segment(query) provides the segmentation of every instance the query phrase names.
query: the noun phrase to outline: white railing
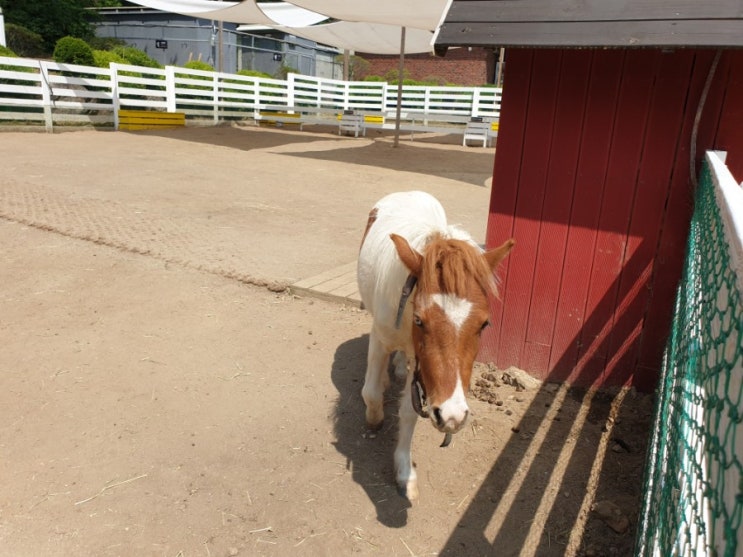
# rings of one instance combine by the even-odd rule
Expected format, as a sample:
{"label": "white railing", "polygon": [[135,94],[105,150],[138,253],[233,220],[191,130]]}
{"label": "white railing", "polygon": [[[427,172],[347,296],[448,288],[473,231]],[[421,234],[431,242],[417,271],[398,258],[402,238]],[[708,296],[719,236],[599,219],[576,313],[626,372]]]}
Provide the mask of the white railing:
{"label": "white railing", "polygon": [[[282,80],[194,70],[171,66],[161,69],[112,63],[107,69],[20,58],[0,57],[0,122],[44,124],[48,132],[56,125],[85,124],[118,126],[118,110],[123,109],[145,109],[185,113],[187,119],[217,122],[229,120],[258,119],[265,112],[298,112],[332,120],[339,111],[350,110],[391,119],[396,111],[398,91],[397,86],[381,82],[344,81],[293,74]],[[502,89],[487,87],[402,86],[402,119],[416,129],[424,129],[433,122],[439,125],[460,125],[471,117],[499,118]]]}

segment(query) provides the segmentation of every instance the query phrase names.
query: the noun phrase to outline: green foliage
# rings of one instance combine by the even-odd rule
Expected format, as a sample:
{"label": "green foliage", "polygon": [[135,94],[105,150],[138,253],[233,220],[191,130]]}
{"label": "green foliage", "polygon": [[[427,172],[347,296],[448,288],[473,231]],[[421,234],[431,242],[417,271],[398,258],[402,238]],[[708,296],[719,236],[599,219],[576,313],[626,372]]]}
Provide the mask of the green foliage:
{"label": "green foliage", "polygon": [[89,45],[83,40],[75,37],[67,36],[58,40],[53,53],[54,60],[59,63],[67,63],[91,66],[95,64],[93,52]]}
{"label": "green foliage", "polygon": [[0,45],[0,56],[9,57],[17,57],[17,55],[10,49],[6,47]]}
{"label": "green foliage", "polygon": [[118,47],[122,47],[126,45],[124,40],[112,37],[96,37],[91,38],[88,43],[94,50],[98,50],[105,51],[113,50]]}
{"label": "green foliage", "polygon": [[42,57],[45,53],[44,41],[41,35],[30,30],[25,27],[11,23],[6,23],[5,27],[7,46],[21,57],[36,58]]}
{"label": "green foliage", "polygon": [[95,17],[95,13],[85,8],[96,5],[95,0],[0,0],[0,7],[3,11],[6,22],[24,27],[42,37],[44,55],[52,53],[58,40],[66,36],[71,36],[83,39],[88,39],[94,36],[94,29],[90,22]]}
{"label": "green foliage", "polygon": [[277,70],[275,78],[285,80],[289,74],[293,73],[300,74],[299,70],[289,66],[283,65]]}
{"label": "green foliage", "polygon": [[215,70],[213,66],[205,62],[197,60],[191,60],[183,65],[184,68],[196,70],[214,72]]}
{"label": "green foliage", "polygon": [[[420,86],[456,86],[455,84],[449,83],[443,78],[436,76],[429,76],[422,80],[415,80],[407,77],[407,71],[403,74],[406,76],[403,80],[403,85]],[[376,75],[369,75],[365,77],[363,81],[374,82],[386,82],[392,85],[397,85],[397,70],[390,70],[384,77]]]}
{"label": "green foliage", "polygon": [[449,84],[443,77],[433,75],[435,76],[427,76],[418,83],[422,85],[437,86],[444,86]]}
{"label": "green foliage", "polygon": [[252,77],[256,77],[272,79],[273,76],[265,72],[260,71],[243,69],[238,71],[237,75],[247,76]]}
{"label": "green foliage", "polygon": [[[348,79],[352,81],[361,79],[369,69],[370,63],[362,57],[354,55],[350,55],[348,65]],[[335,57],[335,62],[342,65],[344,61],[344,55],[341,54]]]}
{"label": "green foliage", "polygon": [[128,64],[128,62],[120,56],[114,52],[109,51],[105,50],[93,50],[94,64],[95,66],[104,68],[108,68],[111,63]]}
{"label": "green foliage", "polygon": [[[390,69],[385,75],[385,81],[391,84],[397,84],[399,77],[399,73],[397,69]],[[406,81],[410,79],[409,71],[407,69],[403,69],[403,84],[407,84]]]}
{"label": "green foliage", "polygon": [[129,64],[143,67],[158,68],[162,69],[164,67],[155,60],[150,57],[144,52],[136,48],[123,46],[113,49],[113,52],[120,56]]}

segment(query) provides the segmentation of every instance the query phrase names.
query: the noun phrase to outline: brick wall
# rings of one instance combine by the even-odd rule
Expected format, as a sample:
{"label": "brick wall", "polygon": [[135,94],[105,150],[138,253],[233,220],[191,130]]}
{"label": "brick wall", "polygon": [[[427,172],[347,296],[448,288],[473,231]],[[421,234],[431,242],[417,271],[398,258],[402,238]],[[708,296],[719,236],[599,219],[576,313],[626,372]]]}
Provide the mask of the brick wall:
{"label": "brick wall", "polygon": [[[496,55],[493,49],[481,48],[450,48],[444,57],[439,57],[429,54],[414,54],[405,56],[405,75],[411,79],[418,80],[426,80],[434,78],[444,84],[448,83],[466,86],[477,86],[494,82]],[[367,75],[385,76],[391,69],[397,72],[399,61],[399,56],[387,56],[371,54],[358,53],[358,55],[369,63],[368,70],[358,79],[362,79]]]}

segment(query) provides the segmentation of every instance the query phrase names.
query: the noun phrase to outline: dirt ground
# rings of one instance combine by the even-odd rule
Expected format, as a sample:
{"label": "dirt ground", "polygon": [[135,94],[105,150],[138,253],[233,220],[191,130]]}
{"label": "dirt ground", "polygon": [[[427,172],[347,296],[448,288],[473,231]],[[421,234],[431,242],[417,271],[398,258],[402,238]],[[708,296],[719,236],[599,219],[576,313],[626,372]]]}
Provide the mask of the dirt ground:
{"label": "dirt ground", "polygon": [[479,363],[473,381],[472,420],[448,448],[439,448],[442,436],[421,419],[413,442],[421,497],[411,505],[394,490],[392,463],[398,382],[389,393],[385,426],[377,437],[366,435],[361,394],[370,319],[362,309],[290,294],[286,285],[354,260],[369,208],[382,194],[418,188],[439,196],[451,219],[484,241],[494,149],[462,148],[457,137],[405,137],[397,149],[379,132],[362,139],[339,137],[330,130],[292,131],[230,126],[133,133],[86,131],[53,134],[0,131],[0,417],[0,553],[4,556],[130,556],[207,557],[268,555],[631,556],[641,491],[646,439],[652,412],[652,398],[632,392],[587,393],[557,385],[534,385]]}

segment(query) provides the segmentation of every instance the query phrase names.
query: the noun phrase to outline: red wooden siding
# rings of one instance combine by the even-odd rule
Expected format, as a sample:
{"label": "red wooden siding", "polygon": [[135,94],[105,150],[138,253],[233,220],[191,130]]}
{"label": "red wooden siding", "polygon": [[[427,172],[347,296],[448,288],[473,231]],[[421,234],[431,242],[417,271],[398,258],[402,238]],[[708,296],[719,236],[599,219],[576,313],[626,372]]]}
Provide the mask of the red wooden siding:
{"label": "red wooden siding", "polygon": [[[715,51],[510,49],[507,53],[507,70],[494,169],[487,243],[490,247],[513,235],[518,244],[500,271],[502,300],[493,304],[493,325],[484,336],[480,358],[503,367],[516,365],[541,378],[587,386],[635,384],[644,391],[653,387],[657,378],[682,264],[692,199],[689,169],[690,142],[696,109]],[[698,133],[697,160],[707,148],[727,148],[732,170],[743,169],[743,52],[725,52],[719,62]]]}

